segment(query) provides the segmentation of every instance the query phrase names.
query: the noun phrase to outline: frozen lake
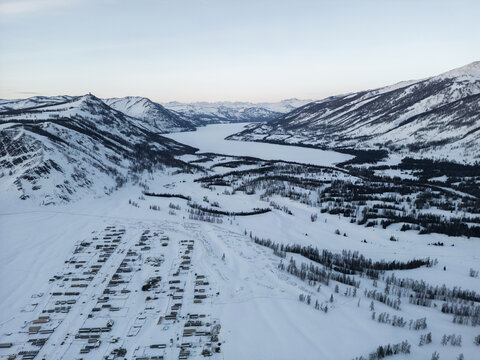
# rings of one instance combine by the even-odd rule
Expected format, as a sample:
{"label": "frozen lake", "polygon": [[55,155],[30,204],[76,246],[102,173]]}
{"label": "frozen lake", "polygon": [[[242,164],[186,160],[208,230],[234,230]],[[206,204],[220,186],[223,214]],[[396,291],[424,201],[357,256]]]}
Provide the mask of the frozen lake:
{"label": "frozen lake", "polygon": [[225,140],[226,136],[242,131],[247,124],[245,123],[235,124],[216,124],[200,127],[195,131],[165,134],[165,136],[181,143],[189,145],[198,148],[200,152],[208,152],[238,156],[248,156],[260,158],[266,160],[280,160],[325,166],[328,166],[351,159],[352,156],[332,151],[327,151],[309,148],[295,146],[271,144],[267,143],[252,142]]}

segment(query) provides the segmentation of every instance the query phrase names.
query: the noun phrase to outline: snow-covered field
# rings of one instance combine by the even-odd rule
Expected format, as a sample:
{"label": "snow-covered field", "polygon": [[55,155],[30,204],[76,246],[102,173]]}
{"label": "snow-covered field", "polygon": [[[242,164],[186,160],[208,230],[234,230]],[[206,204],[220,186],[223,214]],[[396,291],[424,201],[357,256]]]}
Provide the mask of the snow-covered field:
{"label": "snow-covered field", "polygon": [[[189,208],[185,199],[143,196],[141,186],[128,184],[111,195],[102,197],[88,196],[74,203],[45,207],[15,198],[13,193],[0,193],[0,343],[13,345],[0,349],[0,359],[25,351],[39,351],[37,359],[100,359],[121,348],[126,350],[126,359],[151,359],[161,355],[165,359],[202,358],[211,352],[214,359],[352,359],[376,351],[378,346],[408,341],[411,346],[410,354],[395,355],[395,359],[430,359],[433,352],[438,350],[441,359],[455,359],[461,353],[469,360],[478,358],[479,348],[473,343],[479,327],[452,323],[452,315],[440,312],[442,301],[435,301],[435,308],[410,304],[407,297],[402,297],[399,310],[373,300],[377,317],[383,312],[402,318],[407,322],[426,317],[427,329],[415,330],[372,320],[371,299],[365,296],[365,291],[376,289],[382,292],[387,285],[382,277],[376,283],[367,277],[355,276],[360,284],[353,297],[352,287],[333,280],[327,285],[305,281],[277,267],[281,261],[286,264],[293,258],[299,264],[312,262],[297,254],[289,254],[283,259],[275,255],[271,249],[255,243],[251,237],[269,238],[280,244],[310,245],[337,253],[345,249],[359,252],[368,258],[404,261],[429,257],[438,260],[437,265],[409,270],[387,271],[384,275],[422,280],[433,286],[459,287],[479,292],[480,278],[468,276],[470,269],[480,270],[480,238],[455,238],[436,234],[420,235],[413,231],[401,232],[394,226],[388,228],[360,226],[341,216],[319,213],[318,209],[280,196],[271,197],[278,205],[288,207],[292,214],[279,210],[252,216],[222,216],[214,223],[189,219]],[[244,125],[210,125],[195,132],[168,135],[173,139],[198,147],[201,152],[215,152],[328,165],[350,158],[343,154],[278,145],[224,141],[224,137]],[[195,180],[203,174],[178,173],[168,169],[163,173],[145,174],[142,180],[151,192],[189,195],[192,201],[210,207],[216,202],[221,210],[246,211],[267,206],[256,194],[248,195],[241,190],[229,195],[223,186],[205,187]],[[441,345],[443,334],[462,336],[462,346]],[[162,277],[155,288],[143,292],[141,287],[156,276]],[[432,332],[432,343],[419,346],[419,336]],[[42,347],[26,342],[32,339],[48,339]],[[311,296],[311,304],[299,301],[300,294]],[[191,326],[192,316],[198,316],[202,324]],[[87,353],[79,353],[88,344],[94,347]],[[229,168],[215,167],[217,173],[227,172]],[[90,329],[105,328],[102,332],[81,332]],[[446,246],[429,246],[433,242],[443,242]],[[173,311],[178,311],[174,319],[166,319]],[[312,223],[311,214],[318,213],[318,219]],[[96,335],[89,340],[77,335]],[[230,157],[220,157],[217,161],[229,161]],[[184,159],[194,160],[197,156],[187,155]],[[399,241],[389,241],[393,234]],[[317,300],[322,310],[314,308]],[[73,290],[77,295],[64,295]],[[207,168],[212,163],[201,163]]]}

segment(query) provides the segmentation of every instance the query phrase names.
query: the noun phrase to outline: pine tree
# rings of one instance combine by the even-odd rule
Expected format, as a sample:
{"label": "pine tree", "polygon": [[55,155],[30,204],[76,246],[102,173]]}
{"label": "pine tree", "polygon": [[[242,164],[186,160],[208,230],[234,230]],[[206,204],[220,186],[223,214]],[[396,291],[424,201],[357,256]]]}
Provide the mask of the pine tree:
{"label": "pine tree", "polygon": [[446,334],[444,334],[441,341],[441,345],[445,346],[446,344],[447,346],[448,339]]}
{"label": "pine tree", "polygon": [[377,355],[378,359],[381,359],[385,357],[385,352],[383,347],[381,346],[380,345],[377,349]]}
{"label": "pine tree", "polygon": [[480,335],[477,335],[474,339],[474,344],[478,346],[480,345]]}

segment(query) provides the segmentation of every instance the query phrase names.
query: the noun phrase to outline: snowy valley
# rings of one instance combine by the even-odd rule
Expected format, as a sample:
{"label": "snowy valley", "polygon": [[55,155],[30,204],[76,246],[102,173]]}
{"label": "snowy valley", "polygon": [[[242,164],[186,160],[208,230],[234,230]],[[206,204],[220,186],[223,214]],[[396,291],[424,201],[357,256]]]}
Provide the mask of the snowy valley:
{"label": "snowy valley", "polygon": [[[100,99],[93,95],[45,97],[0,101],[0,308],[0,359],[131,359],[135,360],[188,359],[343,359],[347,360],[408,359],[477,359],[480,349],[480,169],[478,165],[479,91],[478,63],[433,78],[307,103],[293,99],[274,104],[226,103],[160,104],[141,97]],[[420,142],[425,148],[413,149]]]}
{"label": "snowy valley", "polygon": [[[415,183],[387,184],[352,173],[334,165],[353,159],[350,155],[318,150],[283,146],[284,155],[276,148],[282,145],[261,144],[265,159],[238,155],[240,146],[229,156],[229,141],[220,142],[226,133],[235,133],[242,125],[211,125],[198,131],[172,134],[166,136],[200,149],[197,153],[175,155],[181,166],[142,170],[135,184],[130,180],[108,195],[84,194],[81,199],[45,206],[30,200],[20,200],[16,191],[2,191],[1,233],[2,274],[1,307],[6,310],[0,320],[0,356],[5,359],[12,355],[26,359],[119,359],[189,359],[212,358],[228,359],[263,358],[288,359],[375,359],[393,355],[400,359],[425,359],[437,352],[444,358],[455,358],[462,353],[467,360],[476,358],[479,314],[479,234],[461,233],[449,237],[437,224],[454,217],[478,233],[480,219],[476,197],[445,188],[423,187]],[[425,214],[423,218],[408,215]]]}

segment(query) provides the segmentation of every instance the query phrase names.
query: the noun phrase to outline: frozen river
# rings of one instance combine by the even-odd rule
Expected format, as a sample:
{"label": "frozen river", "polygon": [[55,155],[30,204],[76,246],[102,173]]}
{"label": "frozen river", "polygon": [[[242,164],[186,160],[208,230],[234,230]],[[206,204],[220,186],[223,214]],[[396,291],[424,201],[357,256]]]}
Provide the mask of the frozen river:
{"label": "frozen river", "polygon": [[352,158],[352,156],[332,151],[327,151],[303,147],[265,143],[240,141],[225,140],[226,136],[242,131],[247,124],[243,123],[237,124],[216,124],[200,127],[195,131],[165,134],[165,136],[181,143],[189,145],[198,148],[200,152],[208,152],[238,156],[248,156],[260,158],[266,160],[280,160],[325,166],[330,166],[336,163],[342,162]]}

